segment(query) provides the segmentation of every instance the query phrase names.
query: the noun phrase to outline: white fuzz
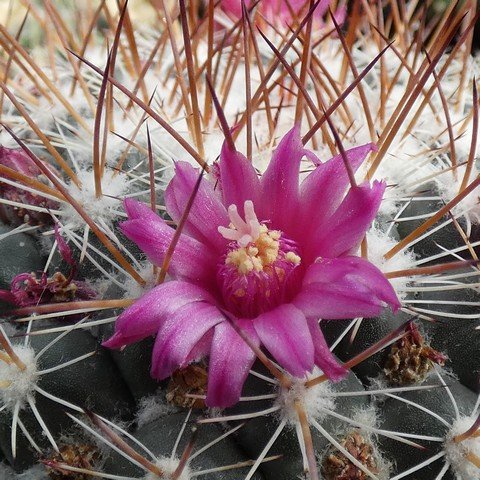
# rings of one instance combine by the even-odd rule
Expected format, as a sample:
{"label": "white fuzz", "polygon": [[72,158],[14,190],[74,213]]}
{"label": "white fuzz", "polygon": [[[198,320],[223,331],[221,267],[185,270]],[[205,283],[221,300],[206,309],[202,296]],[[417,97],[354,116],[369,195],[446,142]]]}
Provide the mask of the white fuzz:
{"label": "white fuzz", "polygon": [[0,360],[0,382],[8,382],[7,386],[0,388],[0,397],[2,404],[6,405],[8,409],[12,410],[18,402],[21,409],[25,405],[28,394],[33,394],[36,383],[38,379],[38,374],[34,350],[30,347],[18,345],[14,345],[13,350],[19,358],[26,366],[25,370],[20,370],[14,363],[10,364]]}
{"label": "white fuzz", "polygon": [[161,418],[173,413],[176,409],[167,403],[166,402],[164,393],[159,391],[159,395],[154,395],[142,398],[139,403],[139,407],[136,416],[137,427],[139,428],[152,422],[157,419]]}
{"label": "white fuzz", "polygon": [[467,460],[464,456],[470,452],[480,458],[480,437],[469,438],[461,442],[457,443],[453,440],[455,436],[463,434],[472,426],[476,419],[473,416],[469,417],[463,416],[454,422],[453,425],[446,438],[444,446],[447,460],[451,464],[451,468],[454,472],[457,480],[480,480],[480,469]]}
{"label": "white fuzz", "polygon": [[377,427],[378,420],[377,413],[376,409],[372,406],[367,406],[356,411],[352,417],[353,420],[367,427],[367,429],[359,428],[364,436],[369,435],[369,429]]}
{"label": "white fuzz", "polygon": [[[104,173],[102,180],[102,196],[97,198],[95,194],[95,183],[93,170],[82,170],[77,174],[82,186],[80,190],[74,183],[68,185],[67,190],[81,205],[92,219],[97,223],[101,219],[110,226],[114,221],[118,219],[118,212],[122,210],[121,199],[124,198],[128,190],[128,178],[122,173],[117,173],[107,170]],[[62,207],[62,222],[74,230],[83,228],[85,222],[76,211],[69,203],[65,203]]]}
{"label": "white fuzz", "polygon": [[353,420],[365,426],[366,428],[358,427],[364,439],[373,447],[373,455],[377,464],[378,472],[376,475],[379,480],[388,480],[390,477],[390,472],[392,465],[382,454],[379,450],[374,436],[369,429],[378,428],[378,418],[376,409],[372,406],[367,406],[356,411],[352,417]]}
{"label": "white fuzz", "polygon": [[146,282],[143,286],[139,284],[136,280],[129,276],[126,278],[119,279],[123,284],[125,292],[124,295],[125,298],[138,298],[140,297],[149,291],[156,285],[157,275],[154,273],[152,265],[150,262],[146,261],[146,262],[141,263],[141,268],[137,270],[140,275]]}
{"label": "white fuzz", "polygon": [[[368,260],[384,273],[413,268],[414,267],[415,257],[414,253],[408,250],[401,251],[388,260],[384,258],[385,253],[395,246],[397,241],[387,233],[373,226],[367,233]],[[411,279],[408,277],[392,278],[390,282],[401,300],[406,297],[406,288]]]}
{"label": "white fuzz", "polygon": [[[438,181],[437,182],[440,193],[446,204],[458,195],[465,172],[467,166],[461,166],[457,168],[457,175],[456,177],[450,172],[444,174],[438,177]],[[456,206],[452,209],[452,213],[457,216],[463,214],[473,223],[476,224],[480,223],[480,191],[477,188],[468,195]],[[469,183],[480,174],[480,171],[474,167],[469,178]]]}
{"label": "white fuzz", "polygon": [[[179,460],[176,458],[161,457],[156,461],[156,466],[160,468],[165,474],[159,478],[156,474],[148,473],[144,478],[144,480],[171,480],[173,474],[178,466]],[[190,480],[192,473],[191,469],[187,465],[183,470],[180,476],[175,478],[178,480]]]}
{"label": "white fuzz", "polygon": [[305,381],[310,379],[315,378],[322,374],[321,370],[315,367],[312,373],[306,379],[294,379],[291,389],[281,389],[275,403],[280,407],[280,415],[282,419],[285,419],[290,426],[295,426],[298,422],[298,415],[295,406],[295,401],[299,400],[305,409],[308,420],[311,418],[321,422],[328,414],[322,409],[335,410],[335,401],[332,395],[333,390],[328,382],[323,382],[310,388],[305,388]]}

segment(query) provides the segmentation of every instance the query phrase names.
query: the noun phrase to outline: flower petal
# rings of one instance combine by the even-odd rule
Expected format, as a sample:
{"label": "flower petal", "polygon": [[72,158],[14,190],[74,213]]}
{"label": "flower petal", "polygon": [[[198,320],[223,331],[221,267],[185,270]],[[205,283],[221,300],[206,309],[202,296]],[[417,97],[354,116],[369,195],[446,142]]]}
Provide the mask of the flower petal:
{"label": "flower petal", "polygon": [[287,133],[282,139],[275,151],[267,169],[261,179],[263,199],[262,206],[260,212],[262,220],[270,220],[275,227],[286,232],[290,233],[298,215],[299,193],[299,177],[300,163],[305,151],[302,143],[298,126],[296,126]]}
{"label": "flower petal", "polygon": [[[321,164],[313,171],[308,176],[302,183],[300,187],[300,206],[299,210],[301,217],[301,224],[307,226],[312,224],[319,225],[329,218],[342,201],[345,191],[349,184],[349,178],[342,155],[337,155],[326,162]],[[376,149],[375,144],[369,143],[368,144],[352,148],[346,151],[347,158],[351,167],[354,172],[358,169],[370,152]]]}
{"label": "flower petal", "polygon": [[[218,194],[213,188],[212,184],[206,179],[202,179],[185,224],[183,232],[193,237],[199,241],[218,250],[224,250],[227,242],[218,231],[217,226],[228,226],[229,222],[227,211]],[[175,175],[165,191],[165,202],[168,213],[177,224],[180,220],[183,214],[197,182],[199,174],[195,168],[186,162],[177,162],[175,168]]]}
{"label": "flower petal", "polygon": [[224,317],[216,307],[210,304],[203,302],[194,302],[186,305],[179,309],[172,315],[160,326],[155,343],[152,356],[152,364],[151,373],[152,377],[161,380],[170,376],[177,369],[186,366],[195,347],[214,326],[222,321],[226,321]]}
{"label": "flower petal", "polygon": [[312,246],[310,253],[314,258],[318,256],[330,258],[335,258],[352,253],[355,253],[377,213],[386,187],[384,182],[375,181],[371,187],[368,183],[352,188],[335,212],[323,225],[319,225],[311,240]]}
{"label": "flower petal", "polygon": [[292,304],[283,304],[274,309],[260,315],[253,320],[255,329],[262,343],[278,362],[279,364],[294,376],[301,377],[307,372],[312,370],[314,362],[314,348],[310,331],[304,314]]}
{"label": "flower petal", "polygon": [[400,303],[391,285],[382,272],[369,262],[359,257],[346,257],[334,259],[322,259],[309,267],[305,275],[301,291],[292,302],[296,306],[303,311],[306,317],[313,317],[327,319],[339,319],[361,317],[374,317],[381,313],[384,303],[388,304],[395,312],[400,307]]}
{"label": "flower petal", "polygon": [[235,204],[243,218],[244,212],[243,208],[245,200],[251,200],[255,205],[259,203],[260,197],[260,181],[256,172],[251,162],[239,152],[230,150],[227,144],[223,144],[219,164],[219,169],[220,175],[219,179],[225,207]]}
{"label": "flower petal", "polygon": [[159,285],[151,290],[125,310],[118,318],[115,324],[115,334],[101,345],[110,348],[119,348],[134,343],[152,335],[156,334],[163,322],[176,312],[180,308],[188,304],[201,301],[210,302],[214,301],[211,295],[203,289],[190,283],[179,281],[170,281]]}
{"label": "flower petal", "polygon": [[[162,218],[157,215],[151,216],[145,212],[140,213],[140,206],[135,204],[136,214],[142,215],[132,220],[128,220],[120,224],[121,230],[130,240],[134,241],[147,256],[152,263],[161,267],[175,232]],[[214,275],[214,268],[218,260],[214,253],[208,249],[201,243],[191,237],[182,234],[177,243],[169,265],[168,273],[176,279],[188,279],[195,283],[210,282]]]}
{"label": "flower petal", "polygon": [[[226,321],[216,325],[210,354],[207,396],[206,402],[207,406],[225,408],[238,402],[245,381],[256,357],[254,353],[241,337],[237,334],[231,325]],[[236,320],[238,326],[243,329],[248,336],[255,344],[259,346],[259,340],[250,320]]]}
{"label": "flower petal", "polygon": [[343,367],[337,360],[331,352],[327,344],[316,319],[314,318],[308,318],[307,321],[313,341],[315,354],[314,354],[315,364],[327,375],[329,379],[335,382],[342,380],[348,374],[348,370]]}
{"label": "flower petal", "polygon": [[125,198],[124,203],[124,207],[127,214],[129,220],[142,219],[148,218],[153,220],[158,218],[158,215],[148,206],[146,204],[132,198]]}

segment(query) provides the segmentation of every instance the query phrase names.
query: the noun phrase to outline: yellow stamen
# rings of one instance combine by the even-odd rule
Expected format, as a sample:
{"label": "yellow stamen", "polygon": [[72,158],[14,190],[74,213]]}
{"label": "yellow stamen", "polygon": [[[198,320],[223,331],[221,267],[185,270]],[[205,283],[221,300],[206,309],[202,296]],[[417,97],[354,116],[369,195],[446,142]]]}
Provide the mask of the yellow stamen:
{"label": "yellow stamen", "polygon": [[279,242],[280,232],[276,231],[269,231],[265,225],[262,225],[260,234],[254,243],[229,252],[225,261],[227,265],[233,265],[237,267],[239,273],[246,274],[255,270],[257,272],[263,271],[265,267],[272,264],[277,260],[280,246]]}
{"label": "yellow stamen", "polygon": [[293,252],[291,251],[285,254],[285,258],[287,261],[296,265],[300,264],[301,259],[302,258]]}

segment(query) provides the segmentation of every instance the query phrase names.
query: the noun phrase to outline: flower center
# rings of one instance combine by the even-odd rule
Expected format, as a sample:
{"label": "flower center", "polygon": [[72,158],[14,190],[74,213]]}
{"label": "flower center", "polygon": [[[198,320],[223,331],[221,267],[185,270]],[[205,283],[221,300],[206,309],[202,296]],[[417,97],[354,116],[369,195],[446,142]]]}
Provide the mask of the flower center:
{"label": "flower center", "polygon": [[232,241],[229,246],[223,262],[219,269],[218,275],[226,305],[236,314],[243,317],[250,318],[269,310],[282,302],[292,289],[292,275],[301,262],[296,243],[286,238],[280,230],[269,230],[265,224],[260,223],[256,215],[252,201],[246,201],[244,205],[245,221],[238,212],[236,205],[230,205],[228,212],[231,223],[228,228],[221,226],[217,228],[224,238]]}

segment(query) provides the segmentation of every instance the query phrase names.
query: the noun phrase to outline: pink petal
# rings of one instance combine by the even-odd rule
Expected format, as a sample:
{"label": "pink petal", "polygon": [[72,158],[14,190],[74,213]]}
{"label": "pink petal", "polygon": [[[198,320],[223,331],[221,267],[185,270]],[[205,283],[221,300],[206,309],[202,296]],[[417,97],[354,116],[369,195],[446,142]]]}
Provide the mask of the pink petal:
{"label": "pink petal", "polygon": [[260,211],[262,220],[270,220],[273,227],[290,233],[298,218],[299,194],[299,178],[300,162],[305,152],[301,139],[299,128],[296,126],[284,136],[274,153],[270,163],[261,180],[263,196],[263,207]]}
{"label": "pink petal", "polygon": [[[228,226],[229,220],[226,208],[222,203],[219,194],[215,192],[211,183],[205,177],[201,182],[186,221],[183,232],[193,237],[199,241],[217,250],[224,251],[227,242],[218,231],[217,226]],[[199,172],[186,162],[177,162],[175,169],[176,173],[165,192],[165,202],[168,213],[177,224],[183,215],[188,202],[197,182]]]}
{"label": "pink petal", "polygon": [[151,373],[152,377],[161,380],[170,376],[174,371],[187,365],[193,351],[196,346],[213,327],[220,322],[226,321],[224,317],[216,307],[210,304],[202,302],[195,302],[186,305],[179,309],[162,324],[158,332],[152,356],[152,366]]}
{"label": "pink petal", "polygon": [[124,207],[129,219],[129,220],[149,218],[150,219],[155,219],[159,216],[154,212],[152,210],[149,206],[132,198],[126,198],[124,201]]}
{"label": "pink petal", "polygon": [[[326,162],[318,166],[302,183],[300,187],[300,205],[299,212],[301,217],[300,222],[311,232],[313,226],[322,224],[325,220],[329,218],[339,205],[349,184],[349,178],[342,155],[337,155]],[[357,170],[370,152],[376,149],[374,144],[370,143],[365,145],[353,148],[346,151],[348,161],[353,171]]]}
{"label": "pink petal", "polygon": [[315,363],[328,377],[331,380],[336,382],[342,380],[349,373],[337,360],[331,352],[327,344],[316,319],[314,318],[308,318],[307,320],[314,346],[315,354],[314,352]]}
{"label": "pink petal", "polygon": [[314,348],[310,331],[304,314],[297,308],[291,304],[284,304],[258,316],[257,318],[253,320],[255,329],[262,343],[278,362],[280,365],[293,375],[299,377],[304,376],[306,372],[312,370],[314,362]]}
{"label": "pink petal", "polygon": [[[210,283],[214,275],[214,268],[218,260],[215,254],[198,241],[186,235],[181,234],[169,264],[168,273],[176,279],[187,279],[195,283]],[[120,223],[121,230],[130,240],[134,241],[147,256],[152,263],[160,267],[162,266],[166,253],[172,241],[175,231],[158,215],[146,215],[133,219]]]}
{"label": "pink petal", "polygon": [[[207,396],[206,402],[207,406],[225,408],[238,402],[245,381],[256,357],[254,353],[229,324],[227,320],[216,325],[210,354]],[[254,329],[251,320],[236,320],[238,326],[243,329],[250,339],[258,346],[260,342]]]}
{"label": "pink petal", "polygon": [[229,149],[228,145],[225,142],[222,148],[219,164],[220,178],[220,184],[222,192],[224,205],[227,207],[233,204],[237,205],[240,215],[244,215],[243,207],[246,200],[251,200],[256,206],[259,202],[260,198],[260,181],[256,172],[251,162],[240,153]]}
{"label": "pink petal", "polygon": [[166,319],[170,318],[178,309],[190,303],[202,301],[210,302],[214,301],[211,295],[203,289],[190,283],[179,281],[170,281],[159,285],[151,290],[125,310],[118,318],[115,325],[115,334],[101,345],[110,348],[118,348],[138,341],[155,334]]}
{"label": "pink petal", "polygon": [[309,267],[305,275],[301,290],[292,303],[304,312],[306,317],[313,317],[327,319],[339,319],[361,317],[373,317],[379,315],[385,303],[395,311],[400,307],[399,301],[391,285],[382,272],[369,262],[359,257],[344,257],[335,259],[322,259]]}
{"label": "pink petal", "polygon": [[351,189],[338,208],[326,222],[319,225],[311,241],[312,246],[311,255],[323,257],[334,258],[351,253],[355,253],[376,215],[382,199],[386,186],[384,182],[375,181],[371,187],[367,182],[357,187]]}

